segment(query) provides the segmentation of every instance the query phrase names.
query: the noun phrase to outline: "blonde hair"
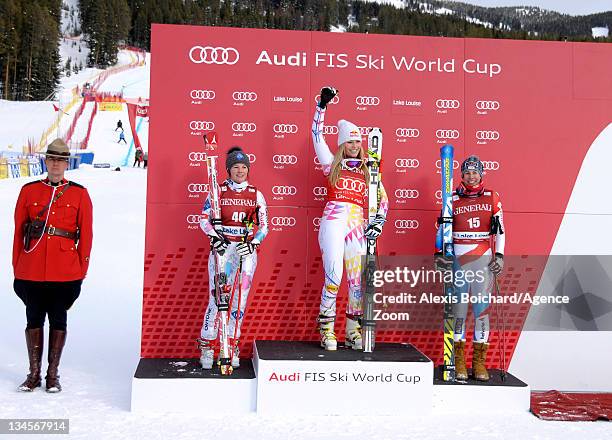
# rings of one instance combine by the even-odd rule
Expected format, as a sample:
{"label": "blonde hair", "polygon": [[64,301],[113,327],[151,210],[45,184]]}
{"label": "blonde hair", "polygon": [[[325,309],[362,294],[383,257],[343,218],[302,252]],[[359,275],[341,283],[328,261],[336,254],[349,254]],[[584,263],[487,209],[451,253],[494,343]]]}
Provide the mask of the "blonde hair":
{"label": "blonde hair", "polygon": [[[333,188],[335,186],[340,176],[342,160],[346,158],[344,152],[345,154],[345,147],[346,143],[342,143],[338,148],[335,154],[331,165],[330,172],[328,178]],[[357,158],[362,159],[362,164],[360,168],[363,172],[365,177],[366,184],[369,183],[369,171],[366,163],[367,159],[362,145],[359,151]]]}

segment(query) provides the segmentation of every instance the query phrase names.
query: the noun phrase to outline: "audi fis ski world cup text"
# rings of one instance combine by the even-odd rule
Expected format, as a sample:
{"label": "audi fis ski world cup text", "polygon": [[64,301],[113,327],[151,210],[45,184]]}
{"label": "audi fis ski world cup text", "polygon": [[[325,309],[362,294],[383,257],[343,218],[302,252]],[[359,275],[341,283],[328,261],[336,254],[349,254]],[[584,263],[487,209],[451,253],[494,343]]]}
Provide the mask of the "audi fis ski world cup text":
{"label": "audi fis ski world cup text", "polygon": [[327,382],[332,383],[347,383],[352,382],[361,383],[365,382],[376,383],[396,383],[411,384],[415,385],[421,382],[421,376],[417,375],[411,375],[404,373],[383,373],[375,374],[363,372],[345,372],[339,371],[335,372],[315,371],[309,371],[282,372],[273,371],[268,378],[268,382],[289,383],[323,383]]}
{"label": "audi fis ski world cup text", "polygon": [[[469,75],[480,75],[492,78],[502,73],[502,65],[491,61],[483,61],[472,58],[460,60],[454,58],[444,59],[439,57],[426,59],[408,55],[390,55],[391,63],[387,62],[389,57],[384,55],[362,54],[351,55],[343,53],[315,52],[312,56],[313,67],[320,67],[330,69],[343,69],[350,68],[362,70],[383,70],[389,66],[397,71],[422,73],[426,72],[445,73],[452,74],[460,71]],[[242,60],[240,52],[237,48],[211,45],[196,45],[189,50],[188,57],[191,62],[196,64],[233,66]],[[285,52],[279,53],[267,50],[262,50],[257,56],[254,65],[301,67],[310,67],[309,54],[305,51]],[[356,105],[379,105],[373,103],[367,104]],[[250,60],[250,52],[246,58]]]}

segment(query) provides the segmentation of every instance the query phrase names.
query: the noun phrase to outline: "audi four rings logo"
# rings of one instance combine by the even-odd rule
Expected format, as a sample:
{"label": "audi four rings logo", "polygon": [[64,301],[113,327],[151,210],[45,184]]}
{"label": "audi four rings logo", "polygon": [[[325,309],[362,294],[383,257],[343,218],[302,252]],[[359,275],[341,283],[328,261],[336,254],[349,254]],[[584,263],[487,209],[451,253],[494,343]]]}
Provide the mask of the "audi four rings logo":
{"label": "audi four rings logo", "polygon": [[199,224],[201,219],[201,215],[191,214],[193,215],[188,215],[186,218],[188,224]]}
{"label": "audi four rings logo", "polygon": [[324,126],[323,129],[323,134],[330,135],[334,135],[338,134],[338,130],[337,126]]}
{"label": "audi four rings logo", "polygon": [[189,156],[189,160],[193,162],[202,162],[206,160],[206,154],[201,152],[190,152],[188,158]]}
{"label": "audi four rings logo", "polygon": [[289,165],[297,164],[298,160],[297,156],[293,155],[274,155],[272,159],[274,164],[291,164]]}
{"label": "audi four rings logo", "polygon": [[371,130],[373,128],[371,127],[359,127],[360,133],[363,136],[367,136]]}
{"label": "audi four rings logo", "polygon": [[380,104],[380,100],[378,97],[374,96],[357,96],[355,100],[356,104],[362,106],[377,106]]}
{"label": "audi four rings logo", "polygon": [[420,164],[419,160],[417,159],[405,158],[397,158],[395,162],[396,167],[401,168],[418,168]]}
{"label": "audi four rings logo", "polygon": [[239,59],[239,53],[235,48],[231,48],[204,46],[193,46],[189,53],[189,57],[192,62],[196,64],[202,64],[233,65],[237,63]]}
{"label": "audi four rings logo", "polygon": [[315,217],[312,222],[313,224],[313,226],[318,227],[320,226],[321,218],[317,217]]}
{"label": "audi four rings logo", "polygon": [[256,92],[246,91],[237,91],[233,92],[232,97],[234,101],[255,101],[259,98]]}
{"label": "audi four rings logo", "polygon": [[451,99],[438,99],[436,102],[436,106],[440,109],[455,109],[460,107],[460,103],[459,100]]}
{"label": "audi four rings logo", "polygon": [[338,180],[335,185],[336,188],[340,190],[349,190],[354,191],[358,193],[363,193],[366,188],[366,184],[364,181],[351,178],[344,177],[339,179]]}
{"label": "audi four rings logo", "polygon": [[190,183],[188,186],[188,191],[191,193],[204,193],[209,191],[209,184],[205,183],[206,184]]}
{"label": "audi four rings logo", "polygon": [[251,122],[234,122],[232,125],[232,130],[235,132],[255,132],[257,128],[256,124]]}
{"label": "audi four rings logo", "polygon": [[294,134],[298,132],[298,126],[294,124],[274,124],[273,129],[274,133]]}
{"label": "audi four rings logo", "polygon": [[272,193],[275,195],[295,195],[297,192],[297,188],[294,186],[273,186],[272,189]]}
{"label": "audi four rings logo", "polygon": [[195,99],[210,100],[214,99],[216,95],[214,91],[210,90],[197,90],[193,89],[195,90],[191,90],[190,95],[192,99]]}
{"label": "audi four rings logo", "polygon": [[273,227],[274,226],[295,226],[297,220],[293,217],[272,217],[270,221]]}
{"label": "audi four rings logo", "polygon": [[476,101],[475,105],[478,110],[497,110],[500,108],[500,104],[498,101],[494,101],[478,100],[480,101]]}
{"label": "audi four rings logo", "polygon": [[[453,162],[453,169],[458,169],[459,167],[459,162],[455,160]],[[435,165],[437,169],[441,169],[441,160],[437,160],[435,164]]]}
{"label": "audi four rings logo", "polygon": [[501,167],[500,166],[499,162],[495,161],[482,161],[483,166],[484,170],[497,170]]}
{"label": "audi four rings logo", "polygon": [[476,138],[479,140],[497,140],[501,137],[500,136],[499,132],[495,131],[488,130],[484,130],[480,131],[476,131]]}
{"label": "audi four rings logo", "polygon": [[459,138],[460,134],[458,130],[450,129],[452,130],[446,129],[440,129],[436,131],[436,137],[440,139],[455,139]]}
{"label": "audi four rings logo", "polygon": [[254,163],[256,160],[256,155],[250,153],[246,155],[250,158],[249,159],[250,163]]}
{"label": "audi four rings logo", "polygon": [[[338,95],[335,95],[333,99],[328,103],[332,104],[338,104],[340,99]],[[320,100],[320,94],[317,94],[315,98],[315,104],[318,104]]]}
{"label": "audi four rings logo", "polygon": [[397,189],[396,188],[395,193],[396,198],[403,199],[411,199],[418,198],[419,196],[419,192],[418,190],[410,189]]}
{"label": "audi four rings logo", "polygon": [[419,226],[419,222],[416,220],[402,219],[398,219],[396,220],[395,221],[395,227],[398,229],[417,229]]}
{"label": "audi four rings logo", "polygon": [[395,133],[397,137],[405,137],[414,138],[419,137],[420,133],[419,129],[413,128],[397,128]]}
{"label": "audi four rings logo", "polygon": [[321,165],[321,164],[317,156],[315,155],[313,159],[314,164],[317,165]]}
{"label": "audi four rings logo", "polygon": [[313,195],[316,196],[326,196],[327,194],[327,188],[325,187],[314,187],[313,190]]}
{"label": "audi four rings logo", "polygon": [[191,130],[208,130],[206,131],[214,130],[215,126],[214,122],[208,121],[197,121],[193,120],[195,121],[190,121],[189,126]]}
{"label": "audi four rings logo", "polygon": [[442,192],[441,190],[437,190],[435,193],[435,197],[437,200],[441,200],[442,198]]}

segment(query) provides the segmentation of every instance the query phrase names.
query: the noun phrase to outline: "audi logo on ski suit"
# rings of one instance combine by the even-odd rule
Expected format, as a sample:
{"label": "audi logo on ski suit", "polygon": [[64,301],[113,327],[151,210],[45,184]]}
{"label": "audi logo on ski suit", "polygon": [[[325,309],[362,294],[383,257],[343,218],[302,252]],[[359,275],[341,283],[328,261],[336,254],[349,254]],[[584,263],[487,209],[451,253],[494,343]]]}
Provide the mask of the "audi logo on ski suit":
{"label": "audi logo on ski suit", "polygon": [[414,189],[396,189],[395,192],[395,197],[399,199],[414,199],[419,197],[419,191]]}
{"label": "audi logo on ski suit", "polygon": [[232,130],[235,132],[255,132],[257,128],[256,124],[252,122],[234,122],[232,125]]}
{"label": "audi logo on ski suit", "polygon": [[342,177],[336,182],[335,187],[340,190],[349,190],[354,191],[358,193],[362,193],[365,192],[367,185],[364,181],[347,177]]}
{"label": "audi logo on ski suit", "polygon": [[397,137],[401,137],[416,138],[420,136],[420,132],[418,129],[414,128],[397,128],[395,132]]}
{"label": "audi logo on ski suit", "polygon": [[274,226],[291,226],[289,227],[295,226],[297,220],[293,217],[272,217],[270,221],[271,225]]}
{"label": "audi logo on ski suit", "polygon": [[418,168],[420,164],[420,163],[418,159],[406,158],[397,158],[395,162],[396,167],[401,168]]}
{"label": "audi logo on ski suit", "polygon": [[189,156],[189,160],[193,162],[202,162],[206,160],[206,154],[201,152],[190,152],[188,158]]}
{"label": "audi logo on ski suit", "polygon": [[380,100],[378,97],[374,96],[357,96],[355,100],[355,104],[362,106],[377,106],[380,104]]}
{"label": "audi logo on ski suit", "polygon": [[237,63],[239,59],[239,53],[236,49],[231,47],[227,48],[222,47],[202,46],[193,46],[189,52],[189,57],[192,62],[196,64],[205,64],[212,65],[210,64],[223,65],[233,65]]}
{"label": "audi logo on ski suit", "polygon": [[497,170],[501,167],[500,166],[499,162],[495,161],[482,161],[483,166],[484,170]]}
{"label": "audi logo on ski suit", "polygon": [[[327,104],[338,104],[340,100],[339,96],[337,95],[333,96],[335,97]],[[315,98],[315,104],[318,104],[320,101],[320,94],[317,94]]]}
{"label": "audi logo on ski suit", "polygon": [[323,129],[323,134],[328,135],[334,135],[338,134],[338,130],[337,126],[324,126]]}
{"label": "audi logo on ski suit", "polygon": [[272,189],[272,193],[275,195],[295,195],[297,192],[297,188],[294,186],[273,186]]}
{"label": "audi logo on ski suit", "polygon": [[190,183],[188,186],[188,191],[191,193],[204,193],[209,191],[209,184],[207,183],[201,184],[203,183]]}
{"label": "audi logo on ski suit", "polygon": [[278,133],[278,134],[282,133],[287,134],[294,134],[298,132],[298,126],[294,124],[275,124],[274,123],[273,128],[274,133]]}
{"label": "audi logo on ski suit", "polygon": [[255,101],[259,98],[256,92],[248,91],[234,91],[232,95],[233,100],[236,101]]}
{"label": "audi logo on ski suit", "polygon": [[202,130],[211,131],[209,130],[214,130],[215,126],[214,122],[208,121],[201,121],[193,120],[195,121],[190,121],[189,126],[191,130],[201,131]]}
{"label": "audi logo on ski suit", "polygon": [[440,139],[455,139],[459,138],[460,134],[458,130],[452,129],[440,129],[436,131],[436,137]]}
{"label": "audi logo on ski suit", "polygon": [[293,155],[274,155],[272,159],[274,164],[291,164],[289,165],[297,164],[298,160],[297,156]]}
{"label": "audi logo on ski suit", "polygon": [[394,224],[397,229],[416,229],[419,227],[419,223],[417,220],[405,219],[397,219]]}
{"label": "audi logo on ski suit", "polygon": [[[453,169],[458,169],[459,167],[459,163],[457,160],[453,160]],[[435,163],[435,165],[437,169],[441,169],[441,160],[437,160]]]}
{"label": "audi logo on ski suit", "polygon": [[459,100],[451,99],[437,99],[436,104],[437,108],[442,109],[456,109],[460,107],[460,102]]}
{"label": "audi logo on ski suit", "polygon": [[497,101],[478,100],[480,101],[476,101],[475,105],[476,109],[481,110],[498,110],[500,107],[500,103]]}
{"label": "audi logo on ski suit", "polygon": [[321,187],[314,187],[313,190],[313,195],[316,196],[326,196],[327,194],[327,187],[319,186]]}
{"label": "audi logo on ski suit", "polygon": [[209,90],[197,90],[193,89],[195,90],[191,90],[190,95],[192,99],[212,100],[216,97],[215,91]]}
{"label": "audi logo on ski suit", "polygon": [[187,215],[186,219],[188,224],[199,224],[201,220],[201,215],[193,214],[189,215]]}
{"label": "audi logo on ski suit", "polygon": [[476,138],[479,140],[497,140],[501,137],[500,136],[499,132],[492,130],[484,130],[480,131],[476,131]]}

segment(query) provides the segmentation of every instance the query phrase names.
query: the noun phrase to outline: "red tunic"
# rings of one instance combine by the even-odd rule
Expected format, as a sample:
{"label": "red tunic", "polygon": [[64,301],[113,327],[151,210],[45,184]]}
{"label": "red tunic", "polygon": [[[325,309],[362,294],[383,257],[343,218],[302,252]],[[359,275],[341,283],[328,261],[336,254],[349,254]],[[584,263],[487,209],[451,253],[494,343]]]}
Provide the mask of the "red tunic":
{"label": "red tunic", "polygon": [[[498,213],[501,206],[497,192],[485,189],[482,195],[477,197],[460,197],[454,193],[453,198],[453,245],[477,245],[470,250],[468,254],[481,255],[490,248],[490,240],[491,222],[492,216]],[[463,254],[455,249],[458,255]]]}
{"label": "red tunic", "polygon": [[24,249],[23,225],[29,220],[35,218],[52,199],[53,189],[48,180],[40,180],[23,185],[15,209],[15,226],[12,261],[15,278],[33,281],[71,281],[85,278],[88,268],[93,236],[92,229],[92,204],[87,190],[81,185],[64,180],[56,187],[56,194],[63,189],[64,194],[56,200],[40,218],[44,221],[47,217],[47,227],[55,227],[69,232],[80,231],[78,247],[72,239],[46,233],[39,239],[31,239],[29,254]]}

